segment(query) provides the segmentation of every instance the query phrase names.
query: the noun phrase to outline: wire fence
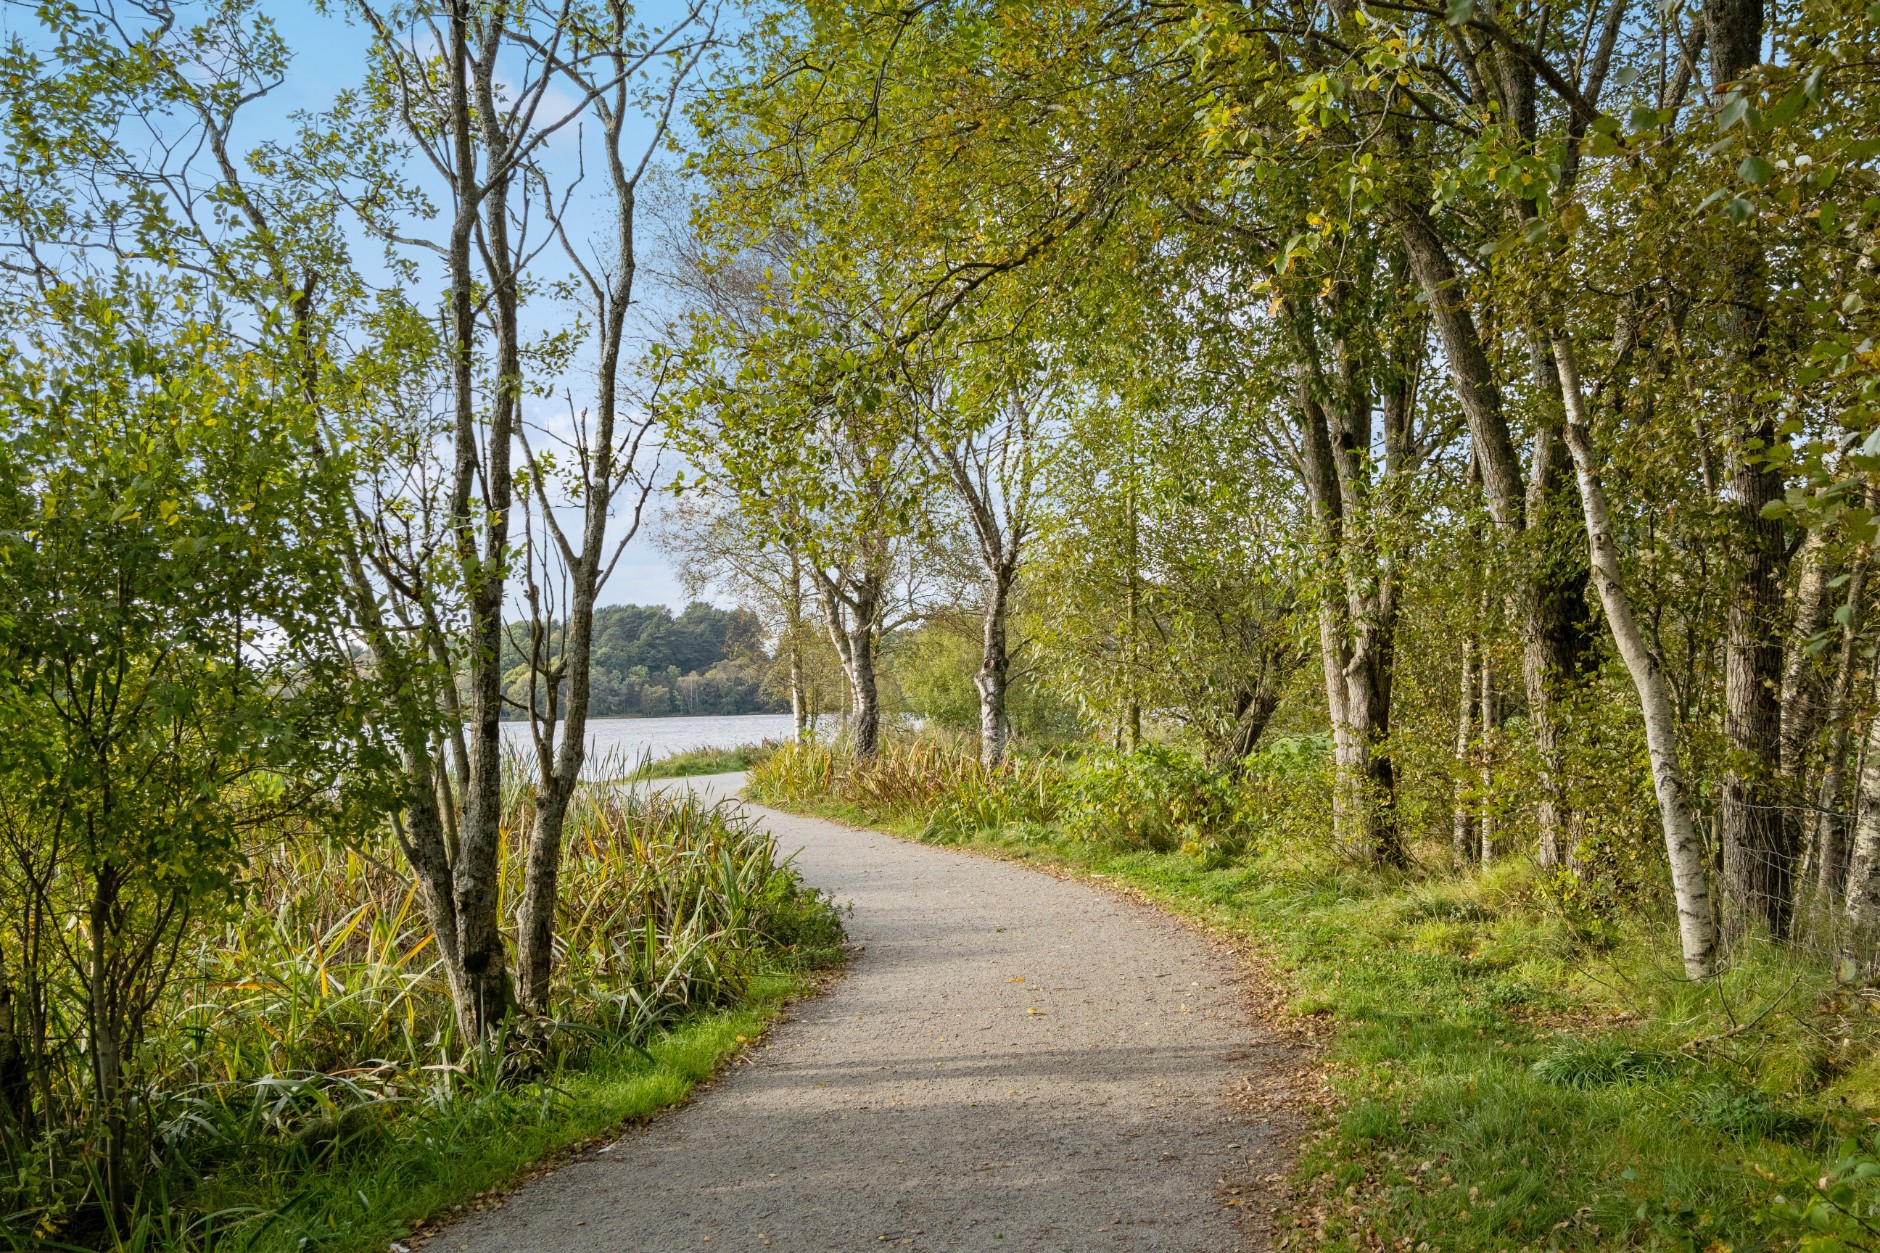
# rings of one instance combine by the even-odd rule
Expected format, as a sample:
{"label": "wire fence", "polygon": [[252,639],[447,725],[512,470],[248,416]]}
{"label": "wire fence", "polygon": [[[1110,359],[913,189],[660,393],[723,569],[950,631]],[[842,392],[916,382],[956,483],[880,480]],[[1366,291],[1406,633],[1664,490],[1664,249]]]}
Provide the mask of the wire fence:
{"label": "wire fence", "polygon": [[1880,922],[1867,883],[1876,872],[1873,849],[1856,848],[1863,843],[1859,812],[1808,805],[1718,805],[1709,808],[1702,824],[1721,934],[1728,949],[1736,955],[1749,946],[1772,945],[1795,956],[1807,956],[1831,965],[1842,981],[1868,983],[1880,976]]}

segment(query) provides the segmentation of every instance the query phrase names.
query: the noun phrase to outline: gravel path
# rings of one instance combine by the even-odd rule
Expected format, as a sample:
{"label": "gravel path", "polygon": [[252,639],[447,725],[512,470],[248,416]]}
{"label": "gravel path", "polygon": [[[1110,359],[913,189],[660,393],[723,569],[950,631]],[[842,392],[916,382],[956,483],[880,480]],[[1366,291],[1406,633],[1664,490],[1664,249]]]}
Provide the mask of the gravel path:
{"label": "gravel path", "polygon": [[[1006,863],[753,807],[812,882],[854,907],[848,930],[861,950],[832,992],[794,1007],[749,1065],[736,1066],[692,1104],[519,1190],[503,1205],[438,1233],[426,1253],[666,1253],[670,1250],[842,1250],[884,1248],[1055,1251],[1115,1249],[1229,1253],[1259,1240],[1223,1204],[1223,1185],[1278,1170],[1281,1137],[1232,1098],[1281,1046],[1249,1015],[1240,962],[1152,909],[1091,887]],[[693,782],[694,787],[728,795],[739,775]]]}

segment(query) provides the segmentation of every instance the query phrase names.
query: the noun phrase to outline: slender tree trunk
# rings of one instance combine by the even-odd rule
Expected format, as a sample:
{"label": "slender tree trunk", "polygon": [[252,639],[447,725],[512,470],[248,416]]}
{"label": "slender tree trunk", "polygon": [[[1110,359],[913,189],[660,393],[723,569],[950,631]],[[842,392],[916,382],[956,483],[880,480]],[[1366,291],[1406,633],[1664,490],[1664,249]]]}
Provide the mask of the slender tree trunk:
{"label": "slender tree trunk", "polygon": [[[1527,497],[1524,558],[1528,567],[1521,596],[1523,686],[1528,705],[1528,727],[1540,760],[1539,796],[1536,809],[1539,863],[1550,869],[1566,860],[1569,818],[1563,792],[1565,763],[1559,712],[1569,682],[1580,666],[1573,621],[1584,593],[1578,568],[1561,569],[1561,551],[1570,551],[1578,527],[1559,517],[1559,498],[1568,490],[1568,456],[1558,429],[1544,426],[1535,434]],[[1557,384],[1544,340],[1536,335],[1529,338],[1539,357],[1536,373],[1543,369],[1557,399]]]}
{"label": "slender tree trunk", "polygon": [[[1783,840],[1794,851],[1797,873],[1804,881],[1811,870],[1820,878],[1815,859],[1822,851],[1814,839],[1817,825],[1807,808],[1810,752],[1821,730],[1824,711],[1820,679],[1810,642],[1826,628],[1828,612],[1828,566],[1826,537],[1819,527],[1807,532],[1799,559],[1792,622],[1784,662],[1779,704],[1781,727],[1779,762],[1784,803],[1780,818],[1787,828]],[[1795,893],[1800,895],[1801,883],[1796,884]]]}
{"label": "slender tree trunk", "polygon": [[[1371,719],[1378,706],[1366,681],[1370,673],[1355,641],[1360,634],[1356,626],[1344,566],[1348,520],[1335,461],[1336,453],[1326,411],[1315,394],[1314,374],[1301,367],[1297,395],[1301,428],[1302,470],[1315,525],[1322,588],[1319,608],[1320,648],[1328,713],[1333,735],[1333,819],[1335,843],[1352,855],[1374,857],[1379,845],[1372,825],[1379,811],[1372,802]],[[1351,677],[1355,671],[1361,674],[1355,685]]]}
{"label": "slender tree trunk", "polygon": [[458,932],[454,880],[439,799],[449,786],[446,781],[434,780],[428,746],[407,747],[403,757],[408,791],[402,808],[403,818],[394,820],[394,829],[408,864],[412,867],[453,999],[459,1030],[465,1043],[474,1044],[481,1028],[477,1008],[475,987],[464,968]]}
{"label": "slender tree trunk", "polygon": [[1142,715],[1139,690],[1140,587],[1139,582],[1139,520],[1135,494],[1134,423],[1131,419],[1130,480],[1126,496],[1127,536],[1126,635],[1124,653],[1124,674],[1126,698],[1124,721],[1127,750],[1133,754],[1140,748],[1142,740]]}
{"label": "slender tree trunk", "polygon": [[1842,945],[1847,957],[1870,964],[1874,959],[1876,937],[1880,937],[1880,716],[1870,720],[1858,776],[1856,815],[1846,887],[1846,917],[1849,929]]}
{"label": "slender tree trunk", "polygon": [[12,1135],[24,1138],[31,1134],[34,1124],[31,1089],[31,1076],[27,1065],[28,1049],[22,1046],[16,1003],[17,989],[4,951],[0,949],[0,1114],[5,1120],[4,1127],[0,1127],[0,1136]]}
{"label": "slender tree trunk", "polygon": [[[498,912],[498,865],[501,836],[501,642],[511,489],[510,446],[519,367],[513,274],[492,273],[489,284],[498,341],[496,382],[487,433],[487,458],[475,421],[474,353],[478,285],[471,263],[471,245],[482,209],[490,259],[500,266],[508,256],[506,190],[500,177],[477,199],[474,128],[480,115],[486,128],[495,126],[493,45],[472,62],[469,5],[457,0],[450,7],[448,122],[457,160],[458,202],[448,258],[451,291],[456,460],[451,513],[468,596],[469,769],[461,818],[459,854],[451,870],[463,975],[475,1028],[471,1043],[480,1044],[509,1010],[512,994]],[[472,491],[480,480],[486,492],[480,508],[472,509]],[[479,519],[483,525],[481,550],[476,539]]]}
{"label": "slender tree trunk", "polygon": [[1239,689],[1235,694],[1233,709],[1234,721],[1228,733],[1222,740],[1211,762],[1215,768],[1239,773],[1247,758],[1253,754],[1274,714],[1282,701],[1286,685],[1298,662],[1285,663],[1277,661],[1270,665],[1257,684]]}
{"label": "slender tree trunk", "polygon": [[859,763],[873,762],[880,749],[880,714],[875,654],[878,618],[886,574],[874,569],[849,591],[847,604],[826,575],[817,575],[827,628],[838,653],[848,688],[851,749]]}
{"label": "slender tree trunk", "polygon": [[1007,705],[1007,693],[1010,663],[1007,632],[1011,572],[1001,568],[989,572],[986,603],[982,624],[982,658],[973,680],[980,698],[980,760],[987,769],[997,768],[1004,761],[1010,733]]}
{"label": "slender tree trunk", "polygon": [[1635,687],[1644,717],[1648,749],[1677,909],[1683,962],[1690,979],[1708,979],[1715,973],[1718,943],[1702,844],[1694,822],[1680,760],[1676,714],[1663,673],[1662,664],[1637,619],[1623,573],[1591,433],[1591,424],[1571,343],[1564,335],[1554,338],[1553,347],[1567,414],[1566,440],[1574,462],[1589,546],[1589,562],[1610,630]]}
{"label": "slender tree trunk", "polygon": [[1762,507],[1780,498],[1780,478],[1743,464],[1735,475],[1739,528],[1748,533],[1728,615],[1725,679],[1725,731],[1731,746],[1731,760],[1719,795],[1725,891],[1738,924],[1761,924],[1774,936],[1787,935],[1792,908],[1796,829],[1787,816],[1781,766],[1782,716],[1778,698],[1783,666],[1780,571],[1782,555],[1780,524],[1761,517]]}
{"label": "slender tree trunk", "polygon": [[1464,799],[1466,774],[1470,768],[1474,735],[1474,700],[1476,677],[1476,649],[1473,637],[1465,636],[1461,646],[1461,664],[1455,742],[1456,781],[1453,789],[1452,830],[1452,859],[1457,869],[1464,869],[1475,860],[1475,822],[1470,807]]}
{"label": "slender tree trunk", "polygon": [[795,741],[806,743],[811,737],[810,710],[806,686],[805,659],[803,650],[802,577],[800,561],[793,551],[790,555],[790,576],[785,598],[785,625],[787,639],[791,708]]}
{"label": "slender tree trunk", "polygon": [[1821,728],[1823,711],[1815,662],[1808,645],[1825,629],[1828,619],[1828,571],[1826,538],[1819,527],[1808,532],[1801,550],[1792,622],[1784,663],[1779,702],[1781,731],[1779,751],[1780,774],[1793,805],[1803,796],[1809,746]]}
{"label": "slender tree trunk", "polygon": [[853,704],[852,743],[857,760],[871,763],[878,756],[880,747],[880,717],[875,652],[875,629],[872,620],[857,621],[849,632],[850,650],[850,675]]}
{"label": "slender tree trunk", "polygon": [[1850,748],[1850,705],[1867,565],[1865,553],[1858,555],[1850,571],[1842,621],[1842,639],[1825,717],[1830,733],[1822,777],[1817,791],[1813,838],[1817,898],[1824,909],[1831,909],[1840,902],[1847,874],[1847,830],[1839,810],[1844,783],[1845,762]]}
{"label": "slender tree trunk", "polygon": [[108,863],[99,869],[93,887],[88,920],[90,947],[88,970],[88,1044],[97,1114],[104,1133],[102,1162],[104,1202],[114,1236],[124,1237],[129,1200],[125,1180],[126,1121],[125,1096],[122,1087],[125,1044],[118,990],[114,987],[109,952],[112,917],[117,904],[117,871]]}
{"label": "slender tree trunk", "polygon": [[1478,815],[1479,845],[1479,861],[1486,866],[1497,860],[1499,849],[1497,815],[1494,806],[1496,766],[1498,762],[1499,737],[1503,719],[1499,687],[1493,662],[1484,648],[1478,662],[1479,684],[1479,785],[1485,801]]}

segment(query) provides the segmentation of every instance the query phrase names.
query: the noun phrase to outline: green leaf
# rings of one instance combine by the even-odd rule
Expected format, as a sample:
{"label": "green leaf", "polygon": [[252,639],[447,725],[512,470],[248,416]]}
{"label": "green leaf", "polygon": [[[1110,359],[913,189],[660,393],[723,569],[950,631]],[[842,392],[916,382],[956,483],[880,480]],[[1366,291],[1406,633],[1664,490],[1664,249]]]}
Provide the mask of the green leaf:
{"label": "green leaf", "polygon": [[1724,211],[1731,221],[1740,224],[1745,223],[1753,217],[1755,212],[1754,205],[1749,201],[1741,197],[1737,197],[1726,204]]}
{"label": "green leaf", "polygon": [[1737,174],[1745,181],[1757,186],[1765,185],[1774,174],[1774,168],[1766,159],[1756,154],[1751,154],[1738,166]]}
{"label": "green leaf", "polygon": [[1446,19],[1447,23],[1453,26],[1459,26],[1467,24],[1473,18],[1474,0],[1449,0]]}
{"label": "green leaf", "polygon": [[1793,89],[1763,115],[1761,129],[1769,129],[1784,125],[1796,116],[1808,101],[1809,97],[1801,86]]}

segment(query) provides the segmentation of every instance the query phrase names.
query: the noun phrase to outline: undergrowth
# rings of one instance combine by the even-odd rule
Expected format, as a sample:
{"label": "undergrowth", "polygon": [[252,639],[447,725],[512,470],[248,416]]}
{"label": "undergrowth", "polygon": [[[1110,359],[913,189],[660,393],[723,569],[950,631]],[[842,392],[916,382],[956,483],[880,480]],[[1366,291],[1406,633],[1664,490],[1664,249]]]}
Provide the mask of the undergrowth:
{"label": "undergrowth", "polygon": [[[1880,1248],[1880,1016],[1874,987],[1840,982],[1826,963],[1751,940],[1740,944],[1728,973],[1710,985],[1685,982],[1660,922],[1639,911],[1576,914],[1533,866],[1512,859],[1456,877],[1436,847],[1423,849],[1425,868],[1387,871],[1339,858],[1326,837],[1325,793],[1310,745],[1283,744],[1230,781],[1163,749],[1139,762],[1032,760],[995,773],[961,761],[965,751],[932,742],[890,745],[871,767],[848,765],[830,745],[788,750],[752,773],[747,791],[766,803],[870,822],[914,839],[965,845],[1125,884],[1258,948],[1288,985],[1290,1014],[1334,1023],[1324,1056],[1336,1101],[1296,1167],[1304,1201],[1288,1215],[1287,1247],[1454,1250],[1655,1248],[1709,1250]],[[1077,817],[1098,780],[1120,789],[1147,775],[1164,798],[1128,796],[1107,826]],[[1128,815],[1164,803],[1163,827]]]}
{"label": "undergrowth", "polygon": [[[418,892],[388,845],[359,847],[294,836],[252,847],[239,907],[198,923],[142,1043],[138,1111],[148,1162],[127,1229],[108,1230],[77,1138],[48,1127],[32,1142],[0,1141],[12,1169],[0,1216],[0,1249],[379,1250],[413,1223],[506,1181],[543,1154],[669,1104],[750,1036],[808,973],[839,962],[842,924],[827,896],[805,887],[757,823],[685,792],[609,784],[581,788],[569,813],[558,903],[555,998],[548,1017],[515,1019],[496,1049],[460,1048],[450,995]],[[500,890],[511,901],[521,887],[530,795],[518,780],[506,788]]]}

